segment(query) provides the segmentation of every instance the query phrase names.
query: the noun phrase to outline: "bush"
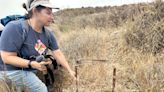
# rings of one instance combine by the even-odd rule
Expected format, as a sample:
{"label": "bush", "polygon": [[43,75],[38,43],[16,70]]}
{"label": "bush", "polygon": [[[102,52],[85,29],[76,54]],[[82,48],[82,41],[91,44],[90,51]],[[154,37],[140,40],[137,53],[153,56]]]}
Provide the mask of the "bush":
{"label": "bush", "polygon": [[162,13],[161,12],[163,9],[164,11],[164,4],[161,4],[161,6],[157,8],[155,8],[145,13],[141,14],[137,21],[132,25],[133,27],[128,30],[132,30],[129,32],[127,32],[127,34],[125,36],[127,43],[130,46],[142,51],[143,52],[149,52],[155,54],[162,52],[163,52],[164,44],[164,18]]}

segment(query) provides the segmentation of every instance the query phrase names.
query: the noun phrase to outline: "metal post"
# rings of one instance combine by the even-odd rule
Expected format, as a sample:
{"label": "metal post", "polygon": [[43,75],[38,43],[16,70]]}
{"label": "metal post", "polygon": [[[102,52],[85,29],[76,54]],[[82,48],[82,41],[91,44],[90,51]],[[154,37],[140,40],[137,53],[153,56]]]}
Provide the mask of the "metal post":
{"label": "metal post", "polygon": [[112,92],[116,92],[113,90],[115,89],[116,81],[116,68],[114,66],[113,73],[113,86],[112,84],[113,88],[112,86]]}
{"label": "metal post", "polygon": [[[78,78],[78,70],[78,66],[75,66],[75,74],[76,72],[75,77]],[[78,79],[76,81],[76,92],[78,92],[78,87],[79,87],[78,83]]]}

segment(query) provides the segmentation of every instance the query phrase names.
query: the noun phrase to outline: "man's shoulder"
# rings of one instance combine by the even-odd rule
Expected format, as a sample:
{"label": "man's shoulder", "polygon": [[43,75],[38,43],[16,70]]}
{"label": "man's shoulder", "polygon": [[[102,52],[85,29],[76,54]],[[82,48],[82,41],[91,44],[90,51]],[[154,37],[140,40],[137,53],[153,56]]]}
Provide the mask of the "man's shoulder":
{"label": "man's shoulder", "polygon": [[9,22],[8,24],[14,25],[17,26],[15,25],[20,25],[22,23],[20,22],[25,22],[25,20],[20,20],[22,19],[18,20],[14,20]]}
{"label": "man's shoulder", "polygon": [[[23,20],[13,20],[15,21],[10,21],[5,27],[3,31],[4,31],[12,33],[14,32],[15,34],[17,33],[21,33],[23,32],[19,30],[22,30],[21,22],[23,22]],[[17,32],[16,33],[16,31],[17,31]]]}

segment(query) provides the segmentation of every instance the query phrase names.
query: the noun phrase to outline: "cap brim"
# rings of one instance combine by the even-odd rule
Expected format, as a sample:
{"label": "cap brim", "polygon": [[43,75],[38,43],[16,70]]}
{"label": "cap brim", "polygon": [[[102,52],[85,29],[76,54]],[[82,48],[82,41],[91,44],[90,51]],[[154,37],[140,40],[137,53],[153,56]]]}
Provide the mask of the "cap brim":
{"label": "cap brim", "polygon": [[61,9],[53,6],[55,5],[50,4],[41,4],[39,5],[43,6],[53,9]]}

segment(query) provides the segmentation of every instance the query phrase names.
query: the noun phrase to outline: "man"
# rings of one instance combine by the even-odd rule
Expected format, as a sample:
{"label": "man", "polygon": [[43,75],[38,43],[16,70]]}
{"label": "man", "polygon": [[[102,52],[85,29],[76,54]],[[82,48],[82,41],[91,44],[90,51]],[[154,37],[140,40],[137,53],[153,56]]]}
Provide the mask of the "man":
{"label": "man", "polygon": [[[29,90],[29,92],[47,92],[47,88],[43,82],[36,76],[35,71],[35,70],[44,71],[46,70],[46,65],[50,64],[52,63],[48,60],[40,62],[38,62],[35,60],[29,60],[29,57],[42,55],[43,53],[47,53],[47,49],[50,49],[52,52],[54,57],[60,65],[61,65],[66,69],[67,69],[71,76],[76,80],[75,73],[70,67],[63,54],[59,48],[57,44],[56,40],[54,36],[45,26],[49,26],[50,24],[53,20],[53,14],[52,10],[54,7],[50,4],[49,0],[28,0],[28,2],[22,6],[26,9],[28,13],[26,16],[26,20],[21,20],[13,21],[7,24],[5,27],[1,36],[0,43],[1,56],[0,65],[0,73],[1,73],[5,72],[10,79],[15,82],[16,86],[20,92],[23,90],[24,85],[25,83]],[[24,34],[24,30],[22,28],[22,24],[27,25],[29,30],[27,30],[26,34]],[[23,35],[26,35],[26,38],[24,39]],[[6,72],[4,68],[7,68]],[[2,77],[2,74],[0,74],[0,77]],[[49,36],[46,35],[48,32]]]}

